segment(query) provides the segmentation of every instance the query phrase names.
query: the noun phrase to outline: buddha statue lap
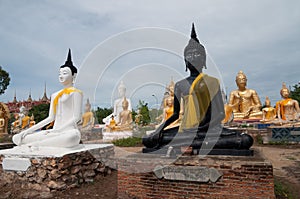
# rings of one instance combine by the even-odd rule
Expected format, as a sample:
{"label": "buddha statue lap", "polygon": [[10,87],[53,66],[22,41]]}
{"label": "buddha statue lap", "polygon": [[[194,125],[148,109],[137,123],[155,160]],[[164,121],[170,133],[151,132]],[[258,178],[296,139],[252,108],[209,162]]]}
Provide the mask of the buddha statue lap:
{"label": "buddha statue lap", "polygon": [[299,120],[300,110],[298,101],[290,98],[289,96],[290,92],[288,88],[286,86],[284,82],[282,88],[280,91],[281,97],[284,98],[276,103],[276,108],[277,116],[280,122],[284,122],[285,123],[295,121]]}
{"label": "buddha statue lap", "polygon": [[[13,136],[12,140],[16,145],[20,146],[31,147],[35,146],[36,148],[43,147],[57,147],[70,148],[75,147],[79,145],[81,135],[77,127],[77,123],[81,117],[82,97],[82,92],[77,89],[73,87],[73,85],[77,71],[76,67],[72,65],[71,54],[70,48],[67,59],[64,65],[61,66],[59,72],[59,80],[65,88],[51,95],[51,100],[49,113],[48,117],[40,122],[29,128]],[[43,127],[52,122],[54,121],[53,129],[47,130],[39,130]]]}
{"label": "buddha statue lap", "polygon": [[247,82],[247,78],[245,74],[241,71],[237,74],[236,79],[236,83],[238,87],[238,89],[230,93],[229,103],[228,104],[232,109],[234,116],[234,120],[253,119],[262,119],[261,104],[258,94],[255,90],[246,88]]}
{"label": "buddha statue lap", "polygon": [[[171,117],[168,119],[150,135],[143,137],[143,143],[146,148],[144,152],[160,149],[167,145],[176,146],[189,146],[194,149],[198,149],[202,147],[218,149],[249,149],[253,143],[252,137],[246,134],[223,128],[221,122],[224,117],[224,107],[222,97],[220,90],[219,81],[215,78],[203,73],[201,69],[206,68],[206,54],[204,46],[199,42],[193,24],[191,38],[184,51],[184,56],[187,69],[190,71],[190,76],[184,79],[179,81],[175,84],[174,107],[174,111]],[[183,113],[181,122],[179,126],[172,128],[164,129],[169,125],[175,121],[180,117],[181,103],[183,103]]]}

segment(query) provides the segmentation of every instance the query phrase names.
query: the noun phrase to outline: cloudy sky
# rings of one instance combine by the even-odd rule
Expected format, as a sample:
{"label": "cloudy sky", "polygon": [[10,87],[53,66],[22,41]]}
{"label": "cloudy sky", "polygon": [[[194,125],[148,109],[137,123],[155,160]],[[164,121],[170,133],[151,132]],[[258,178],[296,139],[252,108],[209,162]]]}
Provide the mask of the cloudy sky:
{"label": "cloudy sky", "polygon": [[182,57],[183,48],[188,41],[192,22],[195,23],[198,38],[205,47],[209,56],[207,73],[217,77],[221,80],[223,89],[229,92],[236,88],[235,77],[238,71],[244,71],[248,79],[248,87],[257,90],[263,104],[265,96],[269,96],[273,104],[280,99],[280,91],[282,82],[286,82],[289,87],[299,82],[300,72],[299,68],[300,62],[300,1],[294,0],[252,0],[176,1],[172,0],[158,1],[153,0],[149,1],[130,0],[122,1],[86,0],[63,0],[59,1],[41,0],[0,0],[0,64],[2,68],[9,72],[11,79],[10,85],[4,94],[0,96],[0,101],[6,102],[12,100],[16,90],[18,100],[27,99],[30,91],[34,99],[42,98],[45,82],[47,86],[47,95],[61,89],[58,79],[58,69],[65,61],[68,49],[72,49],[73,62],[79,69],[76,86],[83,90],[86,98],[90,98],[94,106],[109,107],[117,95],[117,87],[122,79],[127,88],[127,95],[131,100],[135,109],[139,99],[146,101],[153,107],[161,98],[164,92],[164,87],[172,78],[176,81],[188,75],[185,71],[185,67]]}

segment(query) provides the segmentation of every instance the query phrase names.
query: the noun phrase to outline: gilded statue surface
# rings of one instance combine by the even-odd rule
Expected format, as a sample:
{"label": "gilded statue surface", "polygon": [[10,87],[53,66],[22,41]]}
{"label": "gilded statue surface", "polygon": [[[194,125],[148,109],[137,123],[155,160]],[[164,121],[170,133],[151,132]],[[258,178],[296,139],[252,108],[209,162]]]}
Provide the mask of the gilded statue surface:
{"label": "gilded statue surface", "polygon": [[300,110],[298,101],[293,99],[289,97],[290,92],[288,88],[286,86],[284,82],[281,91],[280,89],[280,94],[283,99],[277,102],[276,103],[276,108],[277,116],[280,122],[284,122],[295,121],[299,119]]}
{"label": "gilded statue surface", "polygon": [[271,106],[271,102],[269,98],[268,97],[267,95],[265,102],[265,106],[262,110],[263,114],[263,117],[262,122],[270,122],[275,120],[276,116],[276,110],[275,108]]}
{"label": "gilded statue surface", "polygon": [[8,132],[8,121],[10,117],[9,109],[8,108],[4,103],[0,102],[0,134],[7,134]]}
{"label": "gilded statue surface", "polygon": [[245,74],[241,71],[237,74],[236,78],[236,82],[238,89],[231,92],[230,95],[229,103],[228,104],[232,109],[234,115],[234,119],[236,120],[241,119],[261,119],[262,117],[262,113],[260,110],[262,106],[258,95],[256,91],[255,90],[246,88],[247,82],[247,78]]}
{"label": "gilded statue surface", "polygon": [[91,130],[93,128],[95,120],[93,112],[91,110],[91,105],[89,101],[89,99],[87,99],[87,101],[85,105],[85,112],[82,116],[82,118],[79,124],[80,125],[80,129],[83,130]]}
{"label": "gilded statue surface", "polygon": [[118,129],[122,131],[127,130],[132,130],[132,121],[133,123],[132,117],[132,113],[129,109],[128,111],[129,103],[125,96],[124,99],[122,103],[122,106],[123,110],[119,115]]}

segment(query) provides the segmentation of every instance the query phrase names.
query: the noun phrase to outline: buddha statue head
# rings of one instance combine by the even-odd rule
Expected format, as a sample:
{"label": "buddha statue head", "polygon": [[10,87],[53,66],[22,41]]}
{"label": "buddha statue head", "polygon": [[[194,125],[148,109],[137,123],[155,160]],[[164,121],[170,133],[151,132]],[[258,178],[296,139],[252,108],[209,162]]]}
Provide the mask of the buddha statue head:
{"label": "buddha statue head", "polygon": [[175,83],[174,83],[173,79],[172,79],[168,87],[167,88],[168,91],[170,96],[173,96],[174,94]]}
{"label": "buddha statue head", "polygon": [[62,83],[64,85],[69,85],[74,83],[77,72],[77,69],[73,64],[71,57],[71,50],[69,49],[68,55],[64,65],[60,66],[59,79],[60,83]]}
{"label": "buddha statue head", "polygon": [[204,46],[201,44],[200,43],[198,39],[195,31],[194,24],[192,24],[191,37],[187,46],[185,47],[184,52],[184,57],[186,65],[186,70],[188,69],[192,72],[196,72],[201,73],[203,68],[206,68],[206,52]]}
{"label": "buddha statue head", "polygon": [[246,75],[242,72],[244,71],[239,71],[236,77],[236,83],[239,89],[245,89],[245,88],[247,84],[247,79]]}
{"label": "buddha statue head", "polygon": [[91,108],[91,105],[88,98],[87,101],[85,105],[85,112],[90,112]]}
{"label": "buddha statue head", "polygon": [[271,102],[268,96],[266,96],[265,103],[266,108],[267,107],[271,107]]}
{"label": "buddha statue head", "polygon": [[282,98],[288,98],[290,93],[289,89],[287,88],[285,83],[283,81],[282,88],[280,91],[280,95],[281,93]]}

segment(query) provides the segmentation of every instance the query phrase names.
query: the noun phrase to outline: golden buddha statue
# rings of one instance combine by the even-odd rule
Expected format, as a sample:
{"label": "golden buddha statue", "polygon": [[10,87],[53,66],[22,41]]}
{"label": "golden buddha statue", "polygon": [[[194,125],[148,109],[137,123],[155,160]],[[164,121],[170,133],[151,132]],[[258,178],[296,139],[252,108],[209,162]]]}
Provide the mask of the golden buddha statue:
{"label": "golden buddha statue", "polygon": [[265,102],[265,108],[262,109],[263,117],[262,122],[266,122],[273,121],[276,117],[276,109],[271,106],[271,102],[268,96],[267,95]]}
{"label": "golden buddha statue", "polygon": [[234,115],[234,119],[236,120],[243,119],[261,119],[262,117],[262,113],[260,110],[262,106],[258,95],[255,90],[246,88],[247,83],[247,79],[245,74],[241,71],[237,74],[236,79],[236,83],[238,87],[238,89],[231,92],[230,95],[229,103],[228,104],[232,109]]}
{"label": "golden buddha statue", "polygon": [[10,113],[8,107],[4,103],[0,102],[0,134],[7,134],[8,132],[8,122],[10,117]]}
{"label": "golden buddha statue", "polygon": [[32,114],[30,118],[29,127],[31,127],[36,124],[34,120],[34,115]]}
{"label": "golden buddha statue", "polygon": [[115,131],[117,126],[116,122],[113,115],[112,114],[110,121],[108,125],[106,125],[106,130],[109,132]]}
{"label": "golden buddha statue", "polygon": [[131,130],[132,128],[131,123],[133,122],[132,118],[132,114],[130,110],[128,110],[129,103],[126,98],[125,96],[123,101],[122,104],[123,111],[121,112],[120,112],[119,116],[119,120],[118,124],[117,129],[121,131],[127,130]]}
{"label": "golden buddha statue", "polygon": [[5,127],[5,122],[4,113],[1,109],[0,111],[0,134],[3,133],[4,133]]}
{"label": "golden buddha statue", "polygon": [[81,130],[91,130],[93,128],[95,119],[94,120],[94,115],[92,111],[91,110],[91,105],[89,101],[89,99],[87,99],[87,103],[85,105],[85,112],[82,116],[81,122],[78,124],[81,125]]}
{"label": "golden buddha statue", "polygon": [[31,117],[30,118],[27,114],[27,111],[25,107],[22,105],[19,109],[19,114],[15,115],[15,120],[12,124],[12,132],[15,133],[19,133],[20,130],[24,130],[30,127]]}
{"label": "golden buddha statue", "polygon": [[286,86],[284,82],[280,91],[280,93],[283,99],[277,102],[276,105],[276,110],[278,118],[281,121],[286,121],[286,122],[290,121],[294,121],[298,119],[299,117],[300,112],[299,105],[298,101],[294,100],[290,98],[289,97],[290,92],[288,88]]}

